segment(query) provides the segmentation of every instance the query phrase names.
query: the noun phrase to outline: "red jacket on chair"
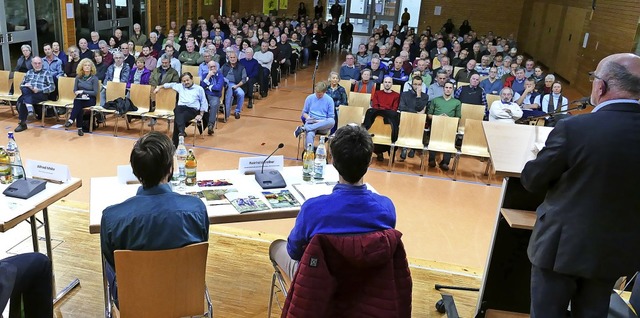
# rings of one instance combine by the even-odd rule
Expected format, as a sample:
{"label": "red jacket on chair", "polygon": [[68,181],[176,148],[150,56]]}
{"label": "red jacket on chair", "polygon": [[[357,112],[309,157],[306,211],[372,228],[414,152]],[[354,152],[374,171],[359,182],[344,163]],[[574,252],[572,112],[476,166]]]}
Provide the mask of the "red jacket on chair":
{"label": "red jacket on chair", "polygon": [[298,317],[302,318],[325,317],[347,317],[352,318],[361,317],[402,318],[411,316],[411,302],[412,282],[400,231],[393,229],[362,234],[348,235],[315,235],[305,250],[296,275],[293,279],[282,313],[282,317]]}

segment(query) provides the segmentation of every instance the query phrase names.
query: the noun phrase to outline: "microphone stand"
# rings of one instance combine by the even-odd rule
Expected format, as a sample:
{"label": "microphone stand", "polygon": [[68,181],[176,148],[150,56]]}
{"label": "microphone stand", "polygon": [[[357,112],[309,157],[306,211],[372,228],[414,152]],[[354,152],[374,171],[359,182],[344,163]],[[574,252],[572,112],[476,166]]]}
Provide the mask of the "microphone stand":
{"label": "microphone stand", "polygon": [[544,119],[548,117],[552,117],[553,118],[554,116],[570,112],[576,110],[584,110],[589,104],[590,103],[586,102],[572,108],[570,108],[566,110],[562,110],[560,109],[550,113],[548,113],[545,115],[538,116],[532,117],[528,117],[524,119],[520,119],[515,123],[524,124],[526,120],[527,121],[536,121],[540,119]]}
{"label": "microphone stand", "polygon": [[319,67],[319,63],[320,51],[316,50],[315,49],[316,55],[316,61],[313,74],[312,77],[312,95],[315,91],[315,86],[316,74]]}

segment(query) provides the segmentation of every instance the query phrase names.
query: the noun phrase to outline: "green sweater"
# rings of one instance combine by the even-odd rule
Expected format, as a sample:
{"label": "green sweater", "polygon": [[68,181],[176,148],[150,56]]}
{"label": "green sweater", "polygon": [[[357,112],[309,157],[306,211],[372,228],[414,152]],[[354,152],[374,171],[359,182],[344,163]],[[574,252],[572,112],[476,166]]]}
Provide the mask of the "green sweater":
{"label": "green sweater", "polygon": [[200,53],[195,51],[191,53],[187,52],[188,51],[183,51],[179,56],[178,58],[181,63],[185,65],[197,66],[203,62],[203,58],[201,57]]}
{"label": "green sweater", "polygon": [[435,98],[431,101],[429,109],[428,114],[434,115],[438,115],[445,114],[450,117],[456,117],[461,118],[461,102],[458,100],[452,97],[448,100],[445,100],[443,96]]}

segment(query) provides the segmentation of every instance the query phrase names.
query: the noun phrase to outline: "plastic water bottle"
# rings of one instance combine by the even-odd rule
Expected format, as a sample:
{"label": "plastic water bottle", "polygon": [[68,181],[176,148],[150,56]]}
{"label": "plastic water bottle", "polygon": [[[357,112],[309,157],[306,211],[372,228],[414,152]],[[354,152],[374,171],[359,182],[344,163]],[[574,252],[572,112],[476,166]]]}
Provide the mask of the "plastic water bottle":
{"label": "plastic water bottle", "polygon": [[189,149],[188,154],[185,165],[185,169],[186,179],[185,184],[188,186],[194,186],[196,185],[197,177],[197,161],[193,151],[193,149]]}
{"label": "plastic water bottle", "polygon": [[174,167],[171,180],[170,183],[174,191],[177,190],[178,186],[180,185],[179,170],[179,166],[177,156],[174,152],[173,161],[173,167]]}
{"label": "plastic water bottle", "polygon": [[23,168],[20,154],[17,143],[16,143],[13,132],[8,132],[8,143],[6,148],[6,152],[10,159],[10,163],[13,164],[12,169],[12,175],[15,180],[24,178],[24,172]]}
{"label": "plastic water bottle", "polygon": [[186,174],[185,167],[186,161],[188,154],[188,152],[184,144],[184,136],[179,136],[179,144],[176,150],[175,154],[177,158],[178,164],[178,178],[181,184],[186,178]]}
{"label": "plastic water bottle", "polygon": [[305,153],[303,157],[303,181],[311,181],[313,178],[314,166],[314,162],[315,156],[313,150],[313,144],[309,143],[306,148]]}
{"label": "plastic water bottle", "polygon": [[320,136],[320,142],[317,148],[315,153],[314,170],[314,179],[318,180],[322,180],[324,177],[324,170],[326,162],[325,136]]}

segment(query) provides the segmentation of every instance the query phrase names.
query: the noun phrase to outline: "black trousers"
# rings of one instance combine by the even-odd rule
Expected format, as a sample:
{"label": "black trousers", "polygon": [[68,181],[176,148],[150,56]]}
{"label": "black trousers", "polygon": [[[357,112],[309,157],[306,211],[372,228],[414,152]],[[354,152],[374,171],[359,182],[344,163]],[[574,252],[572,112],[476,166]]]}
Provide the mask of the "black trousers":
{"label": "black trousers", "polygon": [[177,105],[174,110],[174,120],[173,137],[172,139],[175,146],[177,147],[179,140],[179,134],[185,135],[185,129],[189,122],[195,118],[199,114],[199,110],[189,107],[181,105]]}
{"label": "black trousers", "polygon": [[25,253],[3,259],[2,261],[14,265],[17,269],[16,278],[11,296],[10,312],[9,318],[20,317],[21,298],[24,303],[25,318],[53,317],[52,288],[52,271],[51,262],[47,256],[39,253]]}
{"label": "black trousers", "polygon": [[566,317],[567,306],[571,303],[571,316],[583,318],[599,318],[608,316],[610,297],[612,290],[617,278],[590,279],[558,273],[551,270],[542,268],[532,265],[531,274],[531,318],[547,318]]}

